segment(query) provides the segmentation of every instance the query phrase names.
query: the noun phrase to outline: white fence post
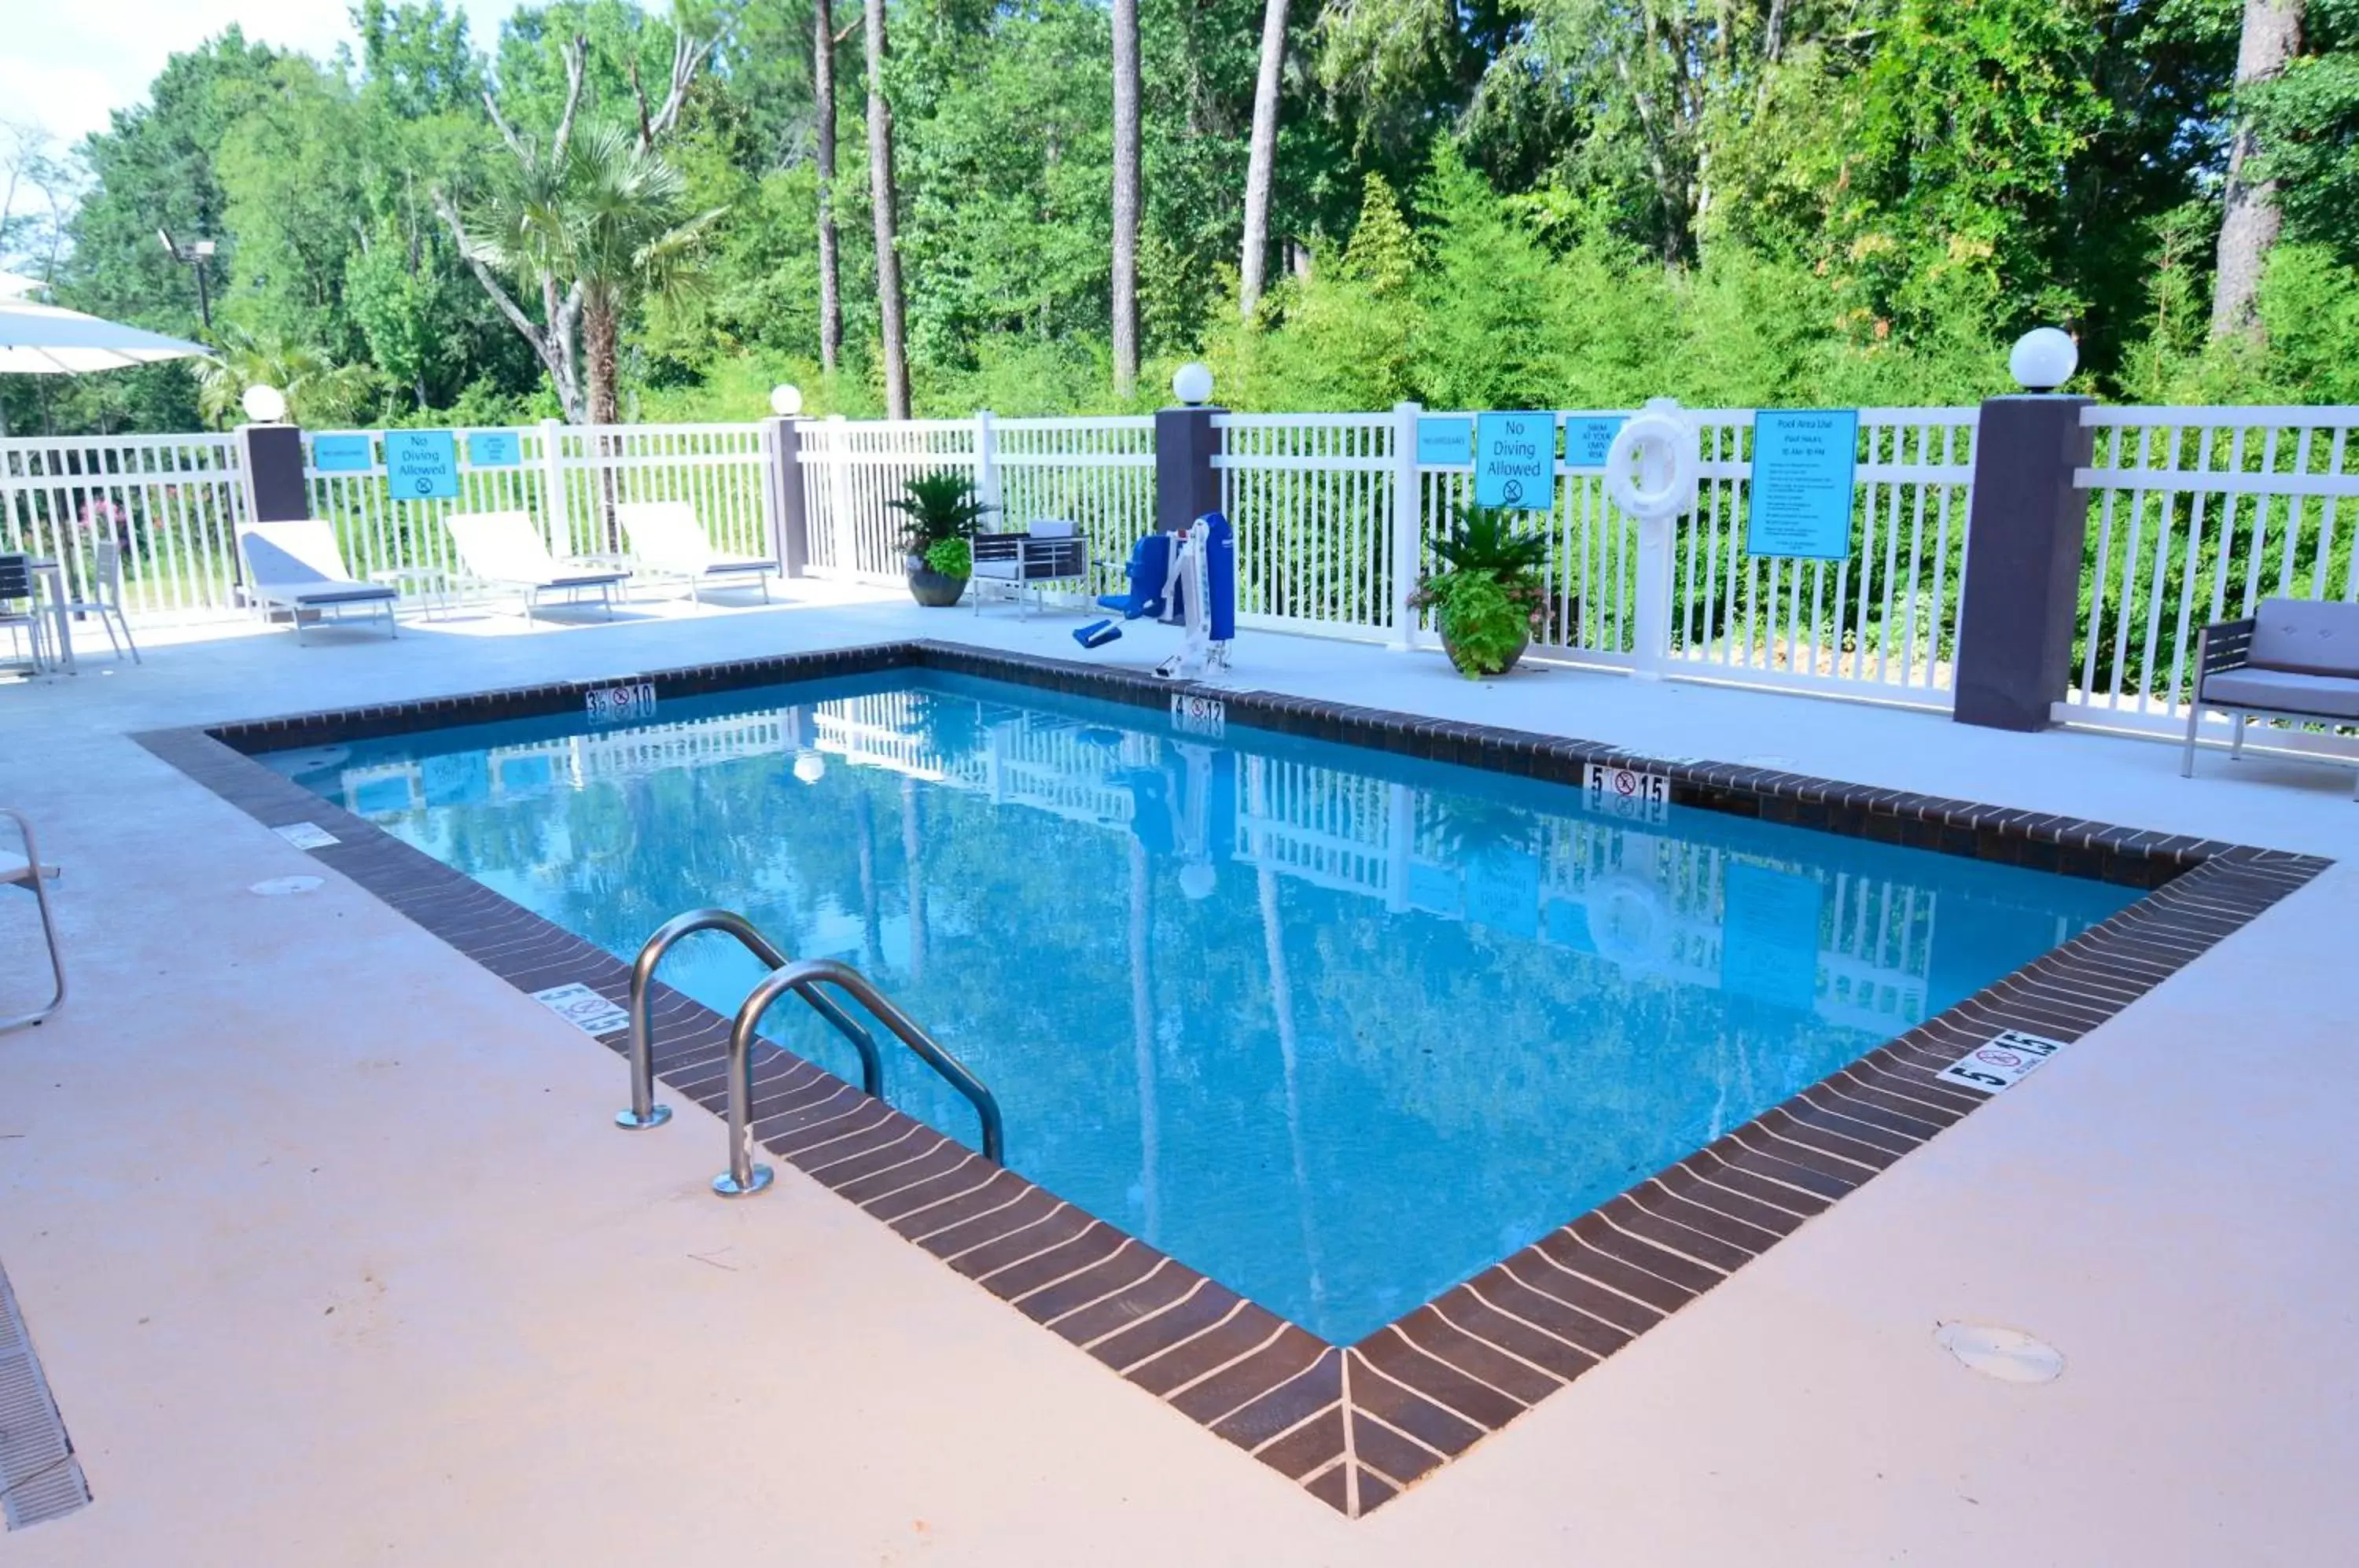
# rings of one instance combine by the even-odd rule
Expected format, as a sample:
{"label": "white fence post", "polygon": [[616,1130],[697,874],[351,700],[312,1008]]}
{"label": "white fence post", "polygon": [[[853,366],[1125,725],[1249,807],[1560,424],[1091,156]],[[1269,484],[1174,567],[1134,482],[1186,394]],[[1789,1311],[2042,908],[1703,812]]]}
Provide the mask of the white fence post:
{"label": "white fence post", "polygon": [[855,576],[861,570],[853,513],[846,492],[849,424],[844,416],[832,413],[825,421],[829,471],[828,489],[830,514],[828,527],[832,543],[832,558],[838,572]]}
{"label": "white fence post", "polygon": [[571,554],[569,500],[560,452],[564,426],[558,420],[551,419],[541,420],[538,426],[541,450],[543,527],[549,552],[561,558]]}
{"label": "white fence post", "polygon": [[1413,400],[1396,403],[1393,412],[1391,554],[1390,647],[1406,651],[1418,646],[1418,612],[1409,602],[1418,588],[1422,564],[1422,527],[1421,491],[1418,451],[1418,424],[1422,407]]}
{"label": "white fence post", "polygon": [[1640,679],[1659,680],[1669,660],[1674,521],[1636,521],[1637,549],[1633,628],[1635,663],[1632,674]]}
{"label": "white fence post", "polygon": [[1003,502],[1001,477],[998,460],[997,437],[994,415],[988,409],[977,411],[976,482],[979,498],[994,508],[999,508]]}

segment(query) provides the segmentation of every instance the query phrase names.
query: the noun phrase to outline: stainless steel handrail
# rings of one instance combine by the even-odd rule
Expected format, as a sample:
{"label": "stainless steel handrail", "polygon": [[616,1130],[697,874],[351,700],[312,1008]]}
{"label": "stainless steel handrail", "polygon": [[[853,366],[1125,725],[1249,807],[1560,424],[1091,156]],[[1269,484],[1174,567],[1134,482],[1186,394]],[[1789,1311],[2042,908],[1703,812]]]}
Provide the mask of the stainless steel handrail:
{"label": "stainless steel handrail", "polygon": [[724,1196],[747,1196],[770,1185],[772,1170],[755,1161],[750,1110],[752,1102],[751,1048],[761,1017],[788,990],[806,993],[817,983],[830,984],[848,993],[974,1105],[981,1120],[983,1155],[995,1164],[1005,1164],[1002,1119],[995,1099],[977,1077],[862,975],[845,964],[818,958],[793,963],[774,969],[748,996],[738,1011],[730,1037],[726,1064],[730,1169],[714,1179],[712,1187]]}
{"label": "stainless steel handrail", "polygon": [[[721,931],[734,937],[772,972],[794,962],[742,916],[718,908],[688,910],[668,921],[644,943],[632,970],[628,1004],[632,1106],[615,1116],[616,1125],[634,1130],[663,1125],[671,1116],[669,1106],[655,1104],[650,993],[657,966],[673,944],[684,937],[706,931]],[[863,1091],[873,1097],[883,1098],[882,1056],[871,1034],[837,1004],[811,985],[797,987],[805,1001],[850,1041],[862,1060]]]}

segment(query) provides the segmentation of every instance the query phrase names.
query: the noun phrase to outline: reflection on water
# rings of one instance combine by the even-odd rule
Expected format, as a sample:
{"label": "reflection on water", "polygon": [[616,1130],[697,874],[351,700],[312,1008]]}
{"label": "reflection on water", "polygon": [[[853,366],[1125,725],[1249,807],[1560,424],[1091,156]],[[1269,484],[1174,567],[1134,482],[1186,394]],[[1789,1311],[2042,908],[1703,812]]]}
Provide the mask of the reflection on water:
{"label": "reflection on water", "polygon": [[[281,755],[301,782],[624,957],[670,913],[707,902],[742,909],[795,954],[840,957],[864,969],[990,1082],[1006,1109],[1011,1163],[1044,1185],[1331,1338],[1362,1334],[2124,906],[2130,895],[2111,887],[1692,811],[1644,825],[1593,816],[1571,789],[1238,729],[1217,744],[1177,736],[1158,713],[933,673],[901,673],[669,703],[664,722],[597,734],[548,719]],[[759,975],[749,956],[706,938],[682,947],[666,977],[729,1012]],[[971,1112],[905,1057],[887,1074],[894,1102],[972,1144]],[[779,1009],[771,1030],[840,1073],[849,1054],[796,1009]]]}

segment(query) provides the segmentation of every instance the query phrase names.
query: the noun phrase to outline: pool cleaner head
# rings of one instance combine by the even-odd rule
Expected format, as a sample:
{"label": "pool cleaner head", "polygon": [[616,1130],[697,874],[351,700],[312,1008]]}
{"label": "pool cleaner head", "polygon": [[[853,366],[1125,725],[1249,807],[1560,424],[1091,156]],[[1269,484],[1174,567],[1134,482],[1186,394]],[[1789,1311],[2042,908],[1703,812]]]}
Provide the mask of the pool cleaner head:
{"label": "pool cleaner head", "polygon": [[1103,619],[1083,626],[1074,630],[1072,635],[1077,643],[1085,649],[1098,648],[1120,638],[1123,634],[1119,626],[1112,619]]}

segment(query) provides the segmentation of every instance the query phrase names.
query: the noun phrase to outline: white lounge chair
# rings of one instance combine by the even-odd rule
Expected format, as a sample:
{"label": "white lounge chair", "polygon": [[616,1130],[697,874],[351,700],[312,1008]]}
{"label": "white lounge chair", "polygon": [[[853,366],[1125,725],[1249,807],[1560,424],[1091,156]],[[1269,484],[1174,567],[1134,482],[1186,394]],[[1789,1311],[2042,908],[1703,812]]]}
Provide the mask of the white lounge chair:
{"label": "white lounge chair", "polygon": [[59,877],[59,868],[43,865],[29,821],[14,810],[0,808],[0,816],[12,820],[22,837],[23,854],[0,848],[0,887],[22,886],[31,890],[38,906],[54,983],[53,996],[48,1003],[35,1011],[0,1019],[0,1030],[38,1023],[56,1011],[65,999],[67,985],[44,881]]}
{"label": "white lounge chair", "polygon": [[608,564],[560,560],[551,555],[525,511],[451,515],[445,521],[467,576],[479,583],[518,589],[524,593],[527,618],[532,618],[542,593],[564,592],[575,602],[582,592],[596,590],[612,619],[614,589],[630,578],[629,571]]}
{"label": "white lounge chair", "polygon": [[777,561],[768,558],[727,554],[715,550],[690,504],[679,500],[621,504],[615,509],[636,561],[656,573],[686,579],[693,600],[700,602],[702,584],[735,585],[750,575],[768,601],[767,578],[779,570]]}
{"label": "white lounge chair", "polygon": [[237,530],[238,544],[245,564],[248,591],[266,615],[274,608],[287,608],[300,643],[307,615],[362,608],[384,617],[389,636],[398,637],[394,615],[399,593],[391,586],[355,580],[348,572],[332,528],[321,519],[242,524]]}

